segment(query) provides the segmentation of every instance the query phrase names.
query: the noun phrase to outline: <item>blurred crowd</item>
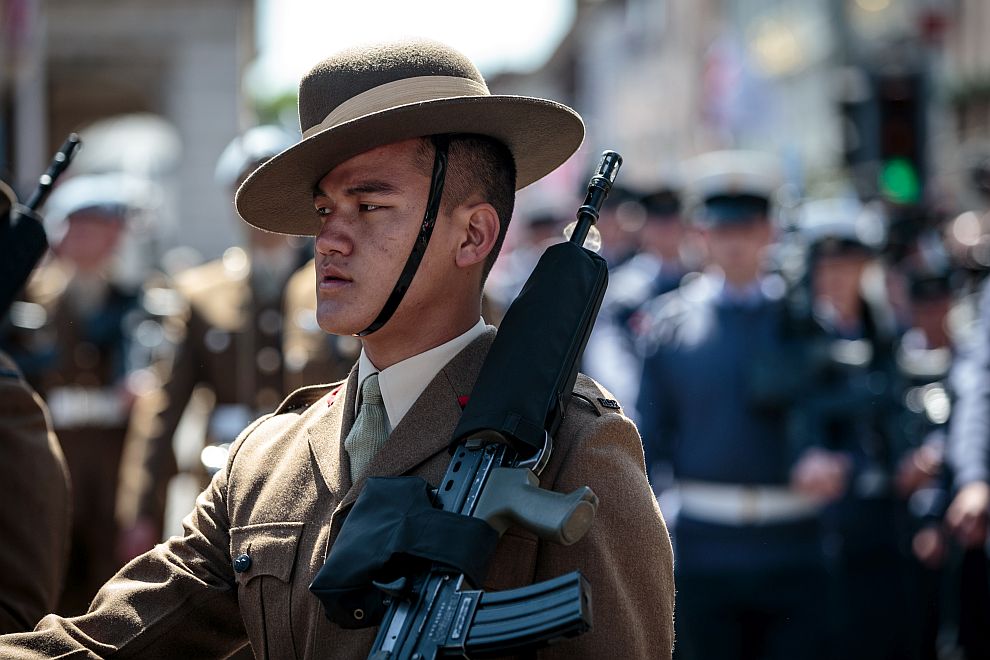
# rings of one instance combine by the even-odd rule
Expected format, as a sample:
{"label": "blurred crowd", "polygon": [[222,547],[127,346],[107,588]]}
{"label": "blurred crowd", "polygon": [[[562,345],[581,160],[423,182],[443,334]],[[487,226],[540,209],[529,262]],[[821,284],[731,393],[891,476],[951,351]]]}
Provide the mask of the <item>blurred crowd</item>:
{"label": "blurred crowd", "polygon": [[[801,195],[768,153],[715,151],[685,162],[678,174],[644,189],[613,188],[594,236],[610,266],[609,287],[581,369],[602,383],[640,427],[649,474],[674,535],[678,593],[676,656],[684,658],[779,657],[907,658],[990,657],[987,515],[990,508],[990,298],[983,293],[986,257],[979,252],[990,201],[990,165],[977,161],[969,174],[987,208],[934,207],[884,194],[862,199],[855,184],[822,199]],[[121,171],[66,177],[43,210],[51,251],[0,325],[0,348],[47,404],[71,485],[69,561],[59,599],[36,612],[83,613],[97,590],[119,567],[170,534],[167,508],[189,509],[191,501],[170,504],[169,487],[181,477],[203,486],[225,462],[227,449],[238,433],[300,386],[345,378],[361,348],[356,338],[325,335],[316,324],[312,245],[247,227],[218,260],[195,264],[174,254],[127,269],[120,264],[127,238],[151,224],[164,192],[152,182]],[[570,211],[522,209],[486,289],[485,319],[496,326],[547,245],[561,240],[577,203]],[[231,194],[251,170],[295,141],[292,135],[272,125],[241,134],[219,157],[215,182]],[[181,428],[196,441],[191,458],[176,450]]]}
{"label": "blurred crowd", "polygon": [[[990,658],[990,583],[987,572],[988,469],[990,465],[990,314],[979,252],[986,208],[933,207],[879,191],[864,199],[856,181],[828,198],[801,195],[781,177],[781,164],[764,152],[707,153],[684,163],[680,175],[643,190],[615,189],[600,223],[602,253],[610,263],[610,286],[584,357],[583,369],[611,391],[640,429],[651,479],[673,533],[677,584],[677,658]],[[521,219],[525,230],[487,287],[497,306],[508,304],[546,244],[557,240],[569,217],[539,213]],[[968,184],[989,205],[986,162],[974,161]]]}

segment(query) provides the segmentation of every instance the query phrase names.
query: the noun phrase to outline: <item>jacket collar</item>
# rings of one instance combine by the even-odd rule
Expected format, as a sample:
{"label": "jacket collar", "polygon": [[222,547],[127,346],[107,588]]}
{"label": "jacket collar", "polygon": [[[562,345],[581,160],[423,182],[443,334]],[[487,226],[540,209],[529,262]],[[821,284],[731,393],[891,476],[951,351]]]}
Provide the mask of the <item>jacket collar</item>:
{"label": "jacket collar", "polygon": [[349,459],[342,443],[354,422],[354,405],[358,392],[358,369],[353,367],[344,388],[309,429],[309,442],[313,458],[328,489],[341,500],[337,510],[350,505],[357,498],[367,478],[374,476],[397,476],[407,473],[446,449],[463,409],[459,399],[470,394],[486,355],[496,335],[495,328],[489,327],[484,334],[473,341],[443,367],[391,433],[382,451],[372,460],[364,476],[355,484],[351,485]]}

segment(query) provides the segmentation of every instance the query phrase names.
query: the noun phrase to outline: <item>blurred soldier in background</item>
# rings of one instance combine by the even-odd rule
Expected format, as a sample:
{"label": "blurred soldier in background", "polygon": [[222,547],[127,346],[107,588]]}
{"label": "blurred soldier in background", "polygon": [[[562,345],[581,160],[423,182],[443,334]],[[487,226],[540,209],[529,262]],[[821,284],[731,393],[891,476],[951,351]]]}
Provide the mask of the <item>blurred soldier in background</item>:
{"label": "blurred soldier in background", "polygon": [[[284,395],[282,341],[283,292],[290,275],[301,265],[300,253],[281,235],[250,229],[247,237],[248,249],[231,248],[218,260],[181,272],[175,278],[175,287],[186,303],[183,337],[162,387],[139,399],[128,436],[117,513],[123,531],[118,548],[120,558],[127,560],[151,548],[162,536],[168,482],[178,471],[173,436],[196,386],[208,386],[215,398],[204,443],[202,466],[194,467],[203,486],[226,459],[225,448],[252,419],[273,409]],[[230,143],[218,161],[216,177],[232,196],[243,179],[259,165],[294,142],[292,135],[276,126],[262,126],[250,130]]]}
{"label": "blurred soldier in background", "polygon": [[644,216],[639,194],[632,190],[621,185],[615,185],[609,193],[608,204],[603,206],[600,220],[595,226],[601,235],[601,246],[599,253],[607,260],[610,274],[636,255],[640,248],[640,230],[643,226]]}
{"label": "blurred soldier in background", "polygon": [[[57,606],[65,574],[71,525],[70,493],[67,466],[43,401],[25,382],[13,361],[0,351],[0,496],[0,528],[3,538],[0,548],[0,634],[31,630],[39,619]],[[6,223],[15,196],[6,183],[0,181],[0,223]],[[6,258],[17,245],[2,245],[0,257]],[[6,316],[7,310],[0,310],[0,317]]]}
{"label": "blurred soldier in background", "polygon": [[518,227],[514,224],[510,226],[510,234],[517,239],[502,258],[503,263],[496,263],[485,285],[484,292],[485,298],[491,301],[492,313],[488,314],[483,309],[483,317],[490,323],[497,325],[505,311],[519,293],[546,248],[563,240],[562,232],[565,225],[565,217],[555,209],[545,208],[520,214],[516,220]]}
{"label": "blurred soldier in background", "polygon": [[634,345],[639,318],[636,313],[646,302],[675,289],[691,268],[684,262],[684,241],[687,230],[682,219],[680,192],[665,185],[638,198],[637,209],[643,216],[639,231],[639,252],[610,273],[608,291],[585,352],[583,371],[602,383],[621,401],[628,402],[624,412],[633,419],[639,419],[634,406],[639,389],[640,361]]}
{"label": "blurred soldier in background", "polygon": [[97,589],[120,567],[113,551],[116,534],[114,511],[118,469],[134,396],[128,376],[146,366],[146,352],[133,338],[145,316],[139,291],[122,288],[111,277],[112,258],[130,217],[153,206],[154,191],[147,181],[120,174],[79,176],[58,187],[49,199],[46,228],[55,258],[38,269],[29,283],[24,300],[14,304],[3,345],[46,401],[71,474],[73,516],[70,559],[65,590],[58,611],[67,615],[84,612]]}
{"label": "blurred soldier in background", "polygon": [[916,414],[911,434],[918,444],[907,452],[897,470],[896,490],[908,502],[910,542],[914,577],[914,598],[918,619],[915,636],[918,640],[917,659],[935,660],[944,641],[940,639],[940,631],[955,625],[959,602],[958,571],[947,565],[948,547],[942,526],[951,484],[951,473],[943,463],[952,403],[948,377],[956,341],[949,321],[955,295],[948,268],[936,271],[901,262],[898,266],[903,272],[911,315],[910,326],[902,336],[898,352],[898,363],[909,386],[904,398],[906,407]]}
{"label": "blurred soldier in background", "polygon": [[751,402],[750,377],[756,362],[781,350],[784,314],[781,286],[764,279],[763,258],[772,238],[771,196],[780,183],[776,162],[757,152],[717,152],[688,163],[688,190],[700,204],[696,214],[712,265],[703,275],[670,294],[651,323],[638,405],[647,463],[658,484],[672,472],[680,505],[674,528],[678,597],[676,654],[683,659],[782,658],[825,658],[827,637],[825,601],[827,583],[820,541],[819,512],[822,501],[839,496],[845,486],[845,460],[820,448],[797,456],[788,441],[781,411],[757,409]]}
{"label": "blurred soldier in background", "polygon": [[960,350],[950,381],[957,400],[952,412],[946,460],[953,476],[953,495],[945,515],[946,528],[963,548],[961,594],[959,621],[959,642],[968,658],[990,657],[990,628],[986,625],[990,617],[990,582],[988,578],[987,536],[990,511],[990,287],[984,286],[976,324]]}
{"label": "blurred soldier in background", "polygon": [[836,658],[897,659],[917,657],[917,628],[904,628],[914,618],[910,569],[905,551],[906,509],[895,488],[897,469],[912,446],[920,443],[921,437],[910,437],[910,428],[904,426],[904,380],[897,363],[898,330],[876,259],[883,235],[883,217],[854,198],[836,198],[806,202],[801,209],[800,233],[808,250],[813,315],[821,334],[808,336],[809,351],[796,367],[805,375],[806,387],[794,403],[790,418],[799,422],[791,426],[792,443],[820,444],[850,457],[851,477],[843,497],[826,509],[826,549],[829,555],[835,598],[831,611],[837,631]]}

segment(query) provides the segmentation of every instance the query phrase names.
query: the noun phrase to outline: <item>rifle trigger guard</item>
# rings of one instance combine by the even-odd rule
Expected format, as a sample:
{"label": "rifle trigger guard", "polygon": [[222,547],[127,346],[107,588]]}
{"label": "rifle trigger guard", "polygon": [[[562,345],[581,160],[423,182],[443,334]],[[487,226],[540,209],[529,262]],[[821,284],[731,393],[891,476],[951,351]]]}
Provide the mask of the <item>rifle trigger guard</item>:
{"label": "rifle trigger guard", "polygon": [[548,463],[553,450],[553,441],[551,436],[545,432],[544,435],[544,442],[543,447],[539,449],[535,455],[527,459],[516,464],[517,468],[529,468],[536,476],[540,476]]}

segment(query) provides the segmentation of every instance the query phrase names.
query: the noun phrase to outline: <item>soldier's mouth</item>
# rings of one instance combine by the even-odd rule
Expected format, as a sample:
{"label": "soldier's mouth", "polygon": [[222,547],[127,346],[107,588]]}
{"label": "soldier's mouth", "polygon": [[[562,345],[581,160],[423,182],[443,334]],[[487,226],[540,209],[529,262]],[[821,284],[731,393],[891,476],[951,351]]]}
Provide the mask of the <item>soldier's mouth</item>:
{"label": "soldier's mouth", "polygon": [[351,283],[351,280],[342,277],[330,276],[323,276],[319,283],[319,288],[322,290],[333,290],[347,285]]}

